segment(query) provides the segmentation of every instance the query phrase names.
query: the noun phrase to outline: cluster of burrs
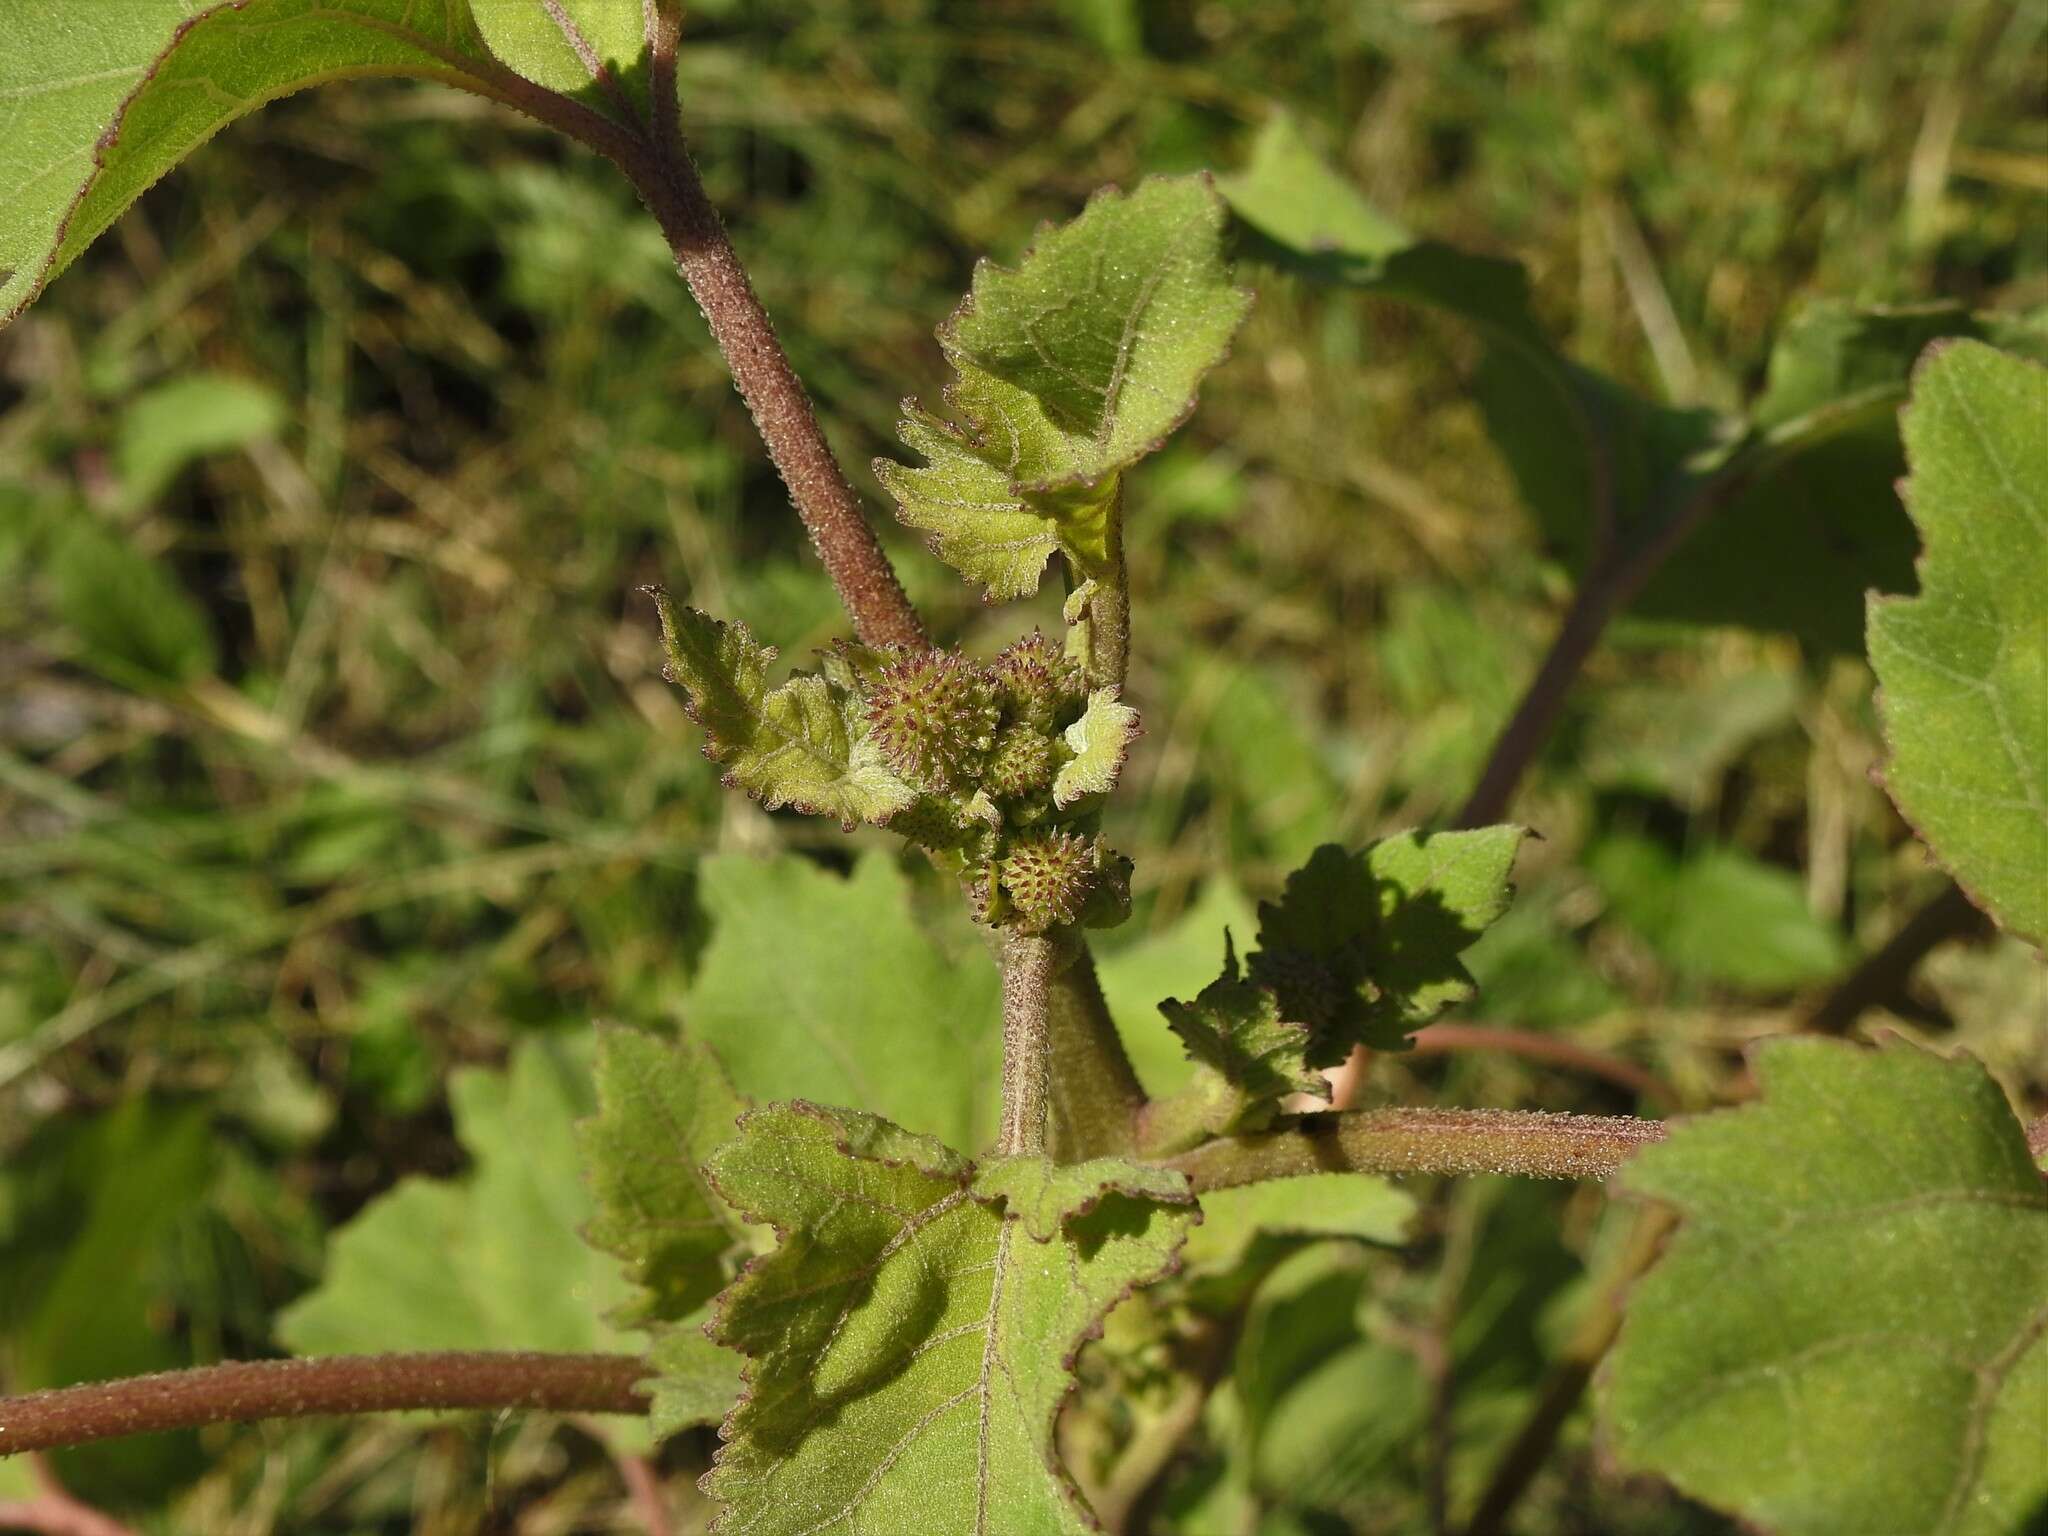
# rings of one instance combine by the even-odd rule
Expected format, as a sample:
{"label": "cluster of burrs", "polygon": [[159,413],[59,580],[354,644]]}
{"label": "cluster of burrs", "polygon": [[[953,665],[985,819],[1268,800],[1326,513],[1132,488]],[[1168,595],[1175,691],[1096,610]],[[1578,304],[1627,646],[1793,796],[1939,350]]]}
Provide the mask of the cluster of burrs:
{"label": "cluster of burrs", "polygon": [[891,652],[861,680],[869,737],[890,769],[921,794],[917,802],[888,821],[889,827],[933,853],[963,878],[979,920],[1032,932],[1074,923],[1100,927],[1119,921],[1128,909],[1128,861],[1105,846],[1096,829],[1099,796],[1085,795],[1062,804],[1054,789],[1061,770],[1075,755],[1065,735],[1087,706],[1088,690],[1081,670],[1046,636],[1035,630],[984,664],[945,650]]}

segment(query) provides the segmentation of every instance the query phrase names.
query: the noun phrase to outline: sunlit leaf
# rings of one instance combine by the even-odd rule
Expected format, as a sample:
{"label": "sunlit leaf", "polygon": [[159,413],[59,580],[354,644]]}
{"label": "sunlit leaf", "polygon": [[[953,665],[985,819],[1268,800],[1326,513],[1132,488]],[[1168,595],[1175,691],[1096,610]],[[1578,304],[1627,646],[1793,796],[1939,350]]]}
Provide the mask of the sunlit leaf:
{"label": "sunlit leaf", "polygon": [[796,1103],[755,1111],[711,1167],[721,1193],[752,1217],[775,1225],[781,1244],[749,1269],[717,1305],[715,1336],[749,1356],[747,1394],[725,1425],[725,1444],[704,1486],[726,1505],[723,1528],[768,1536],[867,1528],[1079,1536],[1093,1528],[1056,1456],[1052,1428],[1081,1342],[1121,1297],[1167,1272],[1192,1211],[1112,1193],[1085,1214],[1068,1216],[1045,1242],[975,1193],[973,1165],[938,1144],[857,1115]]}

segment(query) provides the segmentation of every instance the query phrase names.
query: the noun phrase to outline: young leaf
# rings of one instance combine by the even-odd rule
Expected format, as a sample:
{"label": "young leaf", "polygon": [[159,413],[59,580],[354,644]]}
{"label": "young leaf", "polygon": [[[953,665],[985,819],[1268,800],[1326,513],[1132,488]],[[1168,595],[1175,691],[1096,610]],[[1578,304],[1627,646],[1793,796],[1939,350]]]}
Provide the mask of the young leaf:
{"label": "young leaf", "polygon": [[2048,369],[1973,342],[1956,342],[1929,354],[1919,368],[1903,427],[1912,474],[1903,491],[1926,545],[1918,598],[1872,597],[1868,609],[1869,653],[1881,687],[1881,714],[1890,751],[1884,781],[1900,809],[1969,894],[2012,933],[2048,944],[2048,432]]}
{"label": "young leaf", "polygon": [[[700,867],[703,897],[716,926],[685,1004],[692,1034],[715,1052],[742,1091],[757,1098],[789,1093],[864,1109],[958,1145],[981,1147],[995,1132],[1000,1065],[999,982],[996,970],[980,953],[946,953],[911,917],[909,883],[892,859],[872,851],[845,878],[803,859],[712,858]],[[964,931],[967,922],[950,903],[945,912]],[[971,933],[955,930],[961,949],[974,945]]]}
{"label": "young leaf", "polygon": [[1058,770],[1053,785],[1054,804],[1064,807],[1090,793],[1108,793],[1116,784],[1131,742],[1140,734],[1137,710],[1118,702],[1118,689],[1110,687],[1092,691],[1083,715],[1065,730],[1064,741],[1075,756]]}
{"label": "young leaf", "polygon": [[578,1127],[578,1146],[598,1212],[583,1232],[591,1244],[623,1260],[627,1275],[643,1292],[621,1321],[675,1323],[705,1304],[724,1284],[723,1256],[733,1246],[740,1223],[711,1190],[700,1169],[711,1152],[733,1136],[742,1104],[707,1051],[687,1040],[667,1041],[629,1029],[600,1029],[594,1077],[599,1112]]}
{"label": "young leaf", "polygon": [[1471,998],[1476,986],[1458,957],[1506,909],[1511,889],[1508,877],[1526,831],[1511,825],[1458,832],[1406,833],[1377,842],[1356,855],[1326,844],[1288,881],[1280,902],[1260,904],[1259,948],[1249,961],[1251,979],[1276,991],[1284,1014],[1309,1025],[1317,1034],[1311,1065],[1335,1065],[1357,1043],[1399,1049],[1405,1037],[1447,1008]]}
{"label": "young leaf", "polygon": [[973,1166],[944,1147],[859,1115],[793,1102],[753,1112],[711,1166],[719,1190],[738,1208],[777,1227],[781,1246],[751,1267],[718,1303],[714,1336],[750,1356],[747,1393],[724,1426],[725,1444],[703,1486],[727,1506],[720,1528],[770,1536],[843,1529],[1040,1533],[1079,1536],[1093,1528],[1058,1462],[1052,1431],[1081,1344],[1119,1299],[1170,1270],[1192,1212],[1113,1194],[1042,1243],[973,1192]]}
{"label": "young leaf", "polygon": [[2048,1498],[2041,1434],[2048,1417],[2048,1192],[2001,1090],[1979,1066],[1896,1044],[1878,1052],[1807,1036],[1766,1042],[1755,1061],[1762,1102],[1675,1126],[1667,1143],[1641,1151],[1622,1176],[1627,1189],[1672,1203],[1684,1222],[1663,1258],[1637,1286],[1602,1384],[1601,1408],[1616,1451],[1630,1467],[1662,1473],[1686,1493],[1784,1536],[1906,1531],[1993,1536],[2032,1527]]}
{"label": "young leaf", "polygon": [[755,642],[744,624],[729,624],[677,604],[657,590],[669,679],[686,692],[690,715],[707,731],[705,755],[725,767],[724,783],[744,790],[771,810],[786,806],[811,814],[834,816],[849,828],[861,822],[879,824],[915,803],[918,793],[889,770],[872,740],[862,704],[851,691],[820,676],[798,675],[772,691],[766,687],[766,669],[776,652]]}
{"label": "young leaf", "polygon": [[938,334],[957,376],[945,393],[952,424],[910,406],[900,430],[905,444],[927,461],[916,469],[879,459],[874,467],[906,524],[930,534],[934,553],[1002,600],[1035,592],[1046,558],[1059,549],[1082,576],[1106,572],[1121,471],[1156,449],[1192,410],[1199,379],[1220,361],[1248,306],[1250,296],[1230,286],[1219,248],[1223,206],[1204,177],[1150,178],[1129,194],[1105,189],[1071,223],[1045,232],[1016,270],[978,265],[970,295]]}

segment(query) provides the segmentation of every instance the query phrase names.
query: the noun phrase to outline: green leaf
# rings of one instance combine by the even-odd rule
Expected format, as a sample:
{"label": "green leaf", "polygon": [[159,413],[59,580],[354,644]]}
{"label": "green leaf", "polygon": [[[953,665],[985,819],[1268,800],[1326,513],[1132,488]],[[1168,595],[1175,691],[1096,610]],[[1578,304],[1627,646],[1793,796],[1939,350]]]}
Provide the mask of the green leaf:
{"label": "green leaf", "polygon": [[11,319],[147,188],[225,125],[267,102],[322,81],[377,75],[425,77],[500,97],[499,68],[479,35],[467,0],[133,0],[71,7],[57,26],[41,0],[0,0],[0,29],[10,40],[0,59],[0,321]]}
{"label": "green leaf", "polygon": [[400,1349],[508,1348],[635,1351],[637,1341],[603,1321],[632,1297],[611,1259],[586,1245],[578,1234],[599,1212],[579,1172],[574,1123],[593,1108],[590,1073],[566,1047],[533,1040],[517,1050],[506,1074],[471,1069],[455,1074],[450,1090],[457,1137],[472,1156],[473,1170],[460,1182],[410,1178],[368,1206],[333,1239],[323,1284],[282,1313],[277,1336],[297,1353],[321,1354]]}
{"label": "green leaf", "polygon": [[1098,962],[1099,981],[1147,1095],[1161,1098],[1184,1087],[1192,1071],[1182,1046],[1158,1016],[1158,999],[1195,992],[1216,973],[1217,946],[1233,931],[1249,934],[1255,928],[1255,912],[1238,888],[1221,879],[1208,882],[1193,903],[1169,926],[1116,947],[1104,944]]}
{"label": "green leaf", "polygon": [[1993,1536],[2030,1528],[2048,1505],[2048,1461],[2040,1452],[2048,1414],[2048,1194],[2000,1088],[1968,1058],[1947,1061],[1903,1044],[1872,1052],[1841,1042],[1795,1037],[1765,1043],[1754,1060],[1762,1102],[1675,1125],[1668,1143],[1643,1150],[1622,1176],[1627,1189],[1674,1205],[1684,1222],[1660,1261],[1636,1287],[1599,1398],[1614,1448],[1629,1467],[1661,1473],[1686,1493],[1785,1536],[1885,1536],[1904,1531]]}
{"label": "green leaf", "polygon": [[[591,106],[628,119],[646,111],[646,35],[645,0],[552,0],[469,0],[476,28],[495,56],[527,79],[563,94],[582,96]],[[609,92],[614,87],[632,107],[628,114]],[[602,72],[603,81],[593,79],[593,64]]]}
{"label": "green leaf", "polygon": [[1114,686],[1092,690],[1083,714],[1064,733],[1064,742],[1074,756],[1058,770],[1053,786],[1053,803],[1063,808],[1086,795],[1109,792],[1116,785],[1131,743],[1140,733],[1138,711],[1117,701],[1119,690]]}
{"label": "green leaf", "polygon": [[1821,980],[1839,972],[1848,959],[1848,941],[1840,930],[1812,913],[1802,881],[1791,871],[1769,865],[1732,846],[1710,846],[1680,858],[1649,839],[1615,834],[1596,843],[1586,858],[1590,870],[1616,912],[1679,977],[1763,992],[1782,991]]}
{"label": "green leaf", "polygon": [[1230,286],[1220,249],[1223,206],[1205,177],[1150,178],[1129,194],[1105,188],[1073,222],[1044,232],[1016,270],[978,265],[970,294],[938,334],[957,376],[945,392],[950,423],[908,404],[900,436],[927,463],[915,469],[879,459],[874,468],[907,525],[928,533],[935,553],[1000,600],[1035,592],[1047,557],[1061,550],[1081,577],[1107,573],[1122,470],[1157,449],[1192,410],[1199,381],[1223,356],[1250,303],[1248,295]]}
{"label": "green leaf", "polygon": [[1202,1221],[1190,1233],[1182,1254],[1184,1266],[1192,1273],[1228,1269],[1241,1262],[1251,1244],[1261,1236],[1308,1238],[1352,1238],[1382,1245],[1396,1245],[1405,1241],[1416,1210],[1414,1198],[1382,1177],[1354,1173],[1317,1173],[1209,1192],[1201,1197]]}
{"label": "green leaf", "polygon": [[646,1353],[657,1373],[640,1386],[649,1399],[648,1429],[653,1439],[662,1440],[685,1429],[722,1423],[745,1389],[742,1357],[707,1338],[695,1317],[658,1335]]}
{"label": "green leaf", "polygon": [[1884,783],[1906,817],[1971,896],[2009,930],[2038,944],[2048,943],[2048,432],[2048,369],[1972,341],[1933,349],[1917,371],[1903,427],[1912,474],[1905,488],[1909,511],[1925,542],[1918,598],[1872,597],[1868,611],[1869,653],[1881,687],[1881,713],[1888,747]]}
{"label": "green leaf", "polygon": [[1625,539],[1650,539],[1703,487],[1734,444],[1747,440],[1759,451],[1744,476],[1632,600],[1629,610],[1646,617],[1787,631],[1824,650],[1856,651],[1861,595],[1871,585],[1898,586],[1911,551],[1908,530],[1890,511],[1886,489],[1898,473],[1899,448],[1889,412],[1914,354],[1932,335],[1977,335],[1998,324],[1948,304],[1896,309],[1817,304],[1787,324],[1773,352],[1767,389],[1748,418],[1659,405],[1562,356],[1537,322],[1522,267],[1415,236],[1374,209],[1321,160],[1292,119],[1277,113],[1259,130],[1244,169],[1218,183],[1251,236],[1248,252],[1309,276],[1439,310],[1473,324],[1488,345],[1474,386],[1489,432],[1552,547],[1582,571],[1592,557],[1598,506],[1607,501]]}
{"label": "green leaf", "polygon": [[236,449],[275,435],[285,422],[284,402],[269,387],[230,375],[202,372],[175,377],[137,396],[123,410],[113,456],[126,502],[135,507],[149,505],[186,465],[210,455]]}
{"label": "green leaf", "polygon": [[216,643],[208,616],[165,564],[140,551],[117,530],[80,514],[56,536],[48,569],[56,615],[83,641],[83,661],[119,683],[140,689],[169,689],[212,673],[218,663]]}
{"label": "green leaf", "polygon": [[1007,1215],[1021,1221],[1028,1236],[1041,1244],[1056,1238],[1067,1220],[1093,1212],[1107,1195],[1114,1193],[1163,1204],[1193,1205],[1193,1197],[1184,1174],[1119,1158],[1100,1158],[1077,1164],[1055,1164],[1042,1157],[1003,1157],[984,1160],[972,1186],[976,1199],[999,1204]]}
{"label": "green leaf", "polygon": [[668,661],[666,676],[687,693],[689,714],[707,731],[705,755],[725,768],[723,781],[748,793],[770,810],[787,806],[809,814],[836,816],[848,829],[861,822],[879,824],[913,804],[918,793],[889,770],[871,739],[862,703],[853,691],[822,676],[799,675],[770,691],[765,673],[776,652],[755,642],[745,624],[724,622],[673,603],[666,593],[655,591]]}
{"label": "green leaf", "polygon": [[1094,1529],[1058,1462],[1052,1429],[1081,1343],[1121,1298],[1167,1273],[1193,1215],[1189,1210],[1113,1194],[1042,1244],[972,1191],[973,1167],[941,1145],[856,1116],[796,1102],[747,1115],[741,1137],[714,1158],[712,1176],[732,1204],[777,1228],[781,1246],[751,1267],[718,1303],[714,1336],[749,1355],[748,1392],[725,1425],[726,1442],[704,1486],[726,1504],[723,1526],[762,1536],[843,1529],[975,1531],[1072,1536]]}
{"label": "green leaf", "polygon": [[1311,1065],[1336,1065],[1357,1042],[1398,1050],[1407,1035],[1475,993],[1473,980],[1458,957],[1506,908],[1510,894],[1509,874],[1526,831],[1512,825],[1466,831],[1399,834],[1352,854],[1332,844],[1318,848],[1304,868],[1289,877],[1280,902],[1260,904],[1259,948],[1249,960],[1251,979],[1277,992],[1283,1014],[1310,1025],[1316,1035]]}
{"label": "green leaf", "polygon": [[1316,1042],[1307,1023],[1284,1017],[1276,991],[1241,977],[1234,954],[1227,953],[1223,975],[1206,986],[1191,1003],[1170,999],[1158,1005],[1172,1031],[1184,1043],[1189,1057],[1210,1075],[1200,1090],[1215,1102],[1205,1127],[1216,1135],[1259,1129],[1277,1110],[1281,1099],[1298,1092],[1329,1098],[1329,1084],[1307,1059]]}
{"label": "green leaf", "polygon": [[701,1307],[725,1284],[724,1256],[733,1247],[740,1223],[711,1190],[700,1169],[710,1153],[732,1136],[743,1105],[706,1049],[686,1040],[664,1040],[632,1030],[600,1028],[594,1078],[599,1112],[578,1128],[579,1149],[597,1211],[583,1233],[592,1244],[624,1261],[626,1274],[644,1293],[620,1321],[677,1322]]}
{"label": "green leaf", "polygon": [[995,1134],[1000,1067],[999,977],[953,902],[943,909],[954,927],[943,948],[911,918],[909,884],[889,856],[871,851],[844,878],[795,856],[766,862],[742,857],[711,858],[699,870],[704,903],[716,926],[684,1005],[692,1034],[712,1048],[742,1092],[759,1099],[786,1094],[863,1109],[957,1145],[981,1147]]}

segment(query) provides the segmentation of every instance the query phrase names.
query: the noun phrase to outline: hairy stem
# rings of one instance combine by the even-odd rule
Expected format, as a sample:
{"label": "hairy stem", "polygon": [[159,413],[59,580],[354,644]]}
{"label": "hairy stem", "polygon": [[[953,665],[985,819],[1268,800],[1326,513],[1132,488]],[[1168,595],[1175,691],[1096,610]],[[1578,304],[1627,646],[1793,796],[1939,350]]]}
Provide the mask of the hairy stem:
{"label": "hairy stem", "polygon": [[1049,988],[1048,1015],[1051,1057],[1051,1142],[1056,1159],[1069,1163],[1132,1151],[1140,1114],[1147,1100],[1107,1007],[1091,952],[1079,935],[1074,935],[1072,957],[1056,968]]}
{"label": "hairy stem", "polygon": [[1051,1096],[1049,994],[1056,957],[1056,941],[1045,935],[1012,934],[1004,940],[1001,965],[1003,1033],[1002,1109],[997,1152],[1005,1156],[1041,1156],[1046,1154]]}
{"label": "hairy stem", "polygon": [[1803,1028],[1815,1032],[1837,1034],[1847,1031],[1866,1010],[1896,999],[1925,955],[1949,940],[1991,930],[1990,920],[1953,883],[1913,915],[1887,942],[1869,956],[1806,1015]]}
{"label": "hairy stem", "polygon": [[1092,688],[1121,687],[1127,677],[1131,638],[1128,570],[1124,553],[1123,514],[1126,480],[1120,476],[1106,520],[1106,571],[1098,577],[1086,609],[1089,628],[1088,684]]}
{"label": "hairy stem", "polygon": [[1395,1108],[1297,1117],[1271,1132],[1212,1141],[1162,1163],[1187,1175],[1197,1193],[1317,1172],[1351,1172],[1452,1175],[1499,1174],[1560,1179],[1607,1178],[1641,1147],[1665,1138],[1663,1123],[1626,1117],[1588,1116],[1527,1111]]}
{"label": "hairy stem", "polygon": [[561,1413],[646,1414],[647,1404],[634,1388],[651,1370],[639,1356],[506,1351],[392,1354],[231,1363],[0,1398],[0,1456],[227,1422],[424,1409],[530,1409]]}
{"label": "hairy stem", "polygon": [[[704,315],[771,457],[862,641],[873,646],[926,647],[927,635],[823,434],[810,401],[707,195],[670,111],[657,104],[657,124],[666,121],[665,136],[610,154],[631,181],[664,233],[679,270]],[[658,3],[649,13],[656,78],[673,79],[673,34]]]}

